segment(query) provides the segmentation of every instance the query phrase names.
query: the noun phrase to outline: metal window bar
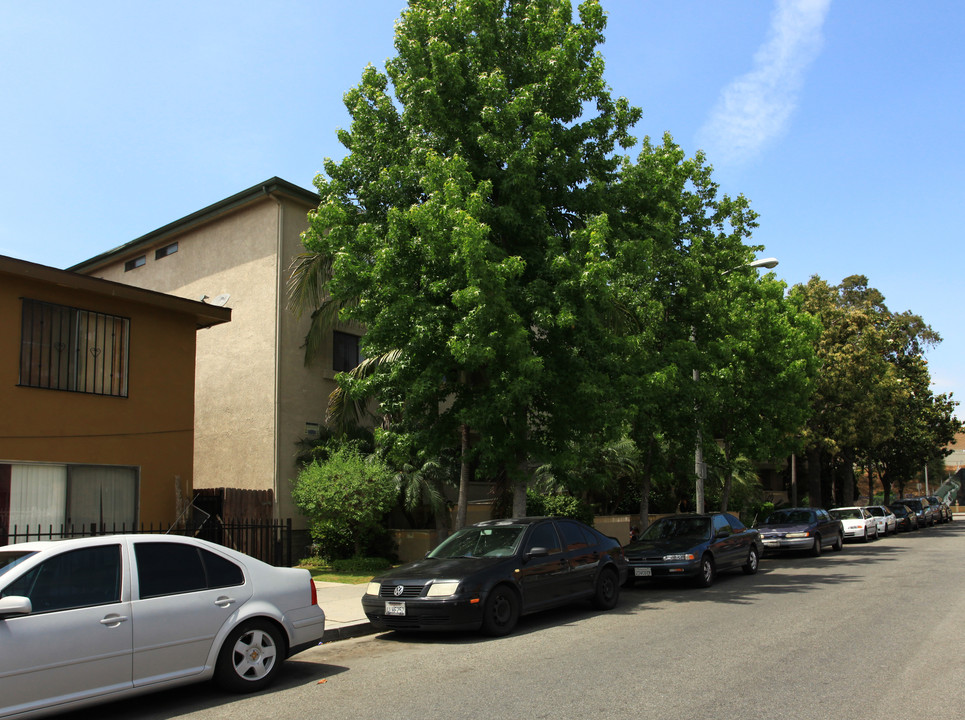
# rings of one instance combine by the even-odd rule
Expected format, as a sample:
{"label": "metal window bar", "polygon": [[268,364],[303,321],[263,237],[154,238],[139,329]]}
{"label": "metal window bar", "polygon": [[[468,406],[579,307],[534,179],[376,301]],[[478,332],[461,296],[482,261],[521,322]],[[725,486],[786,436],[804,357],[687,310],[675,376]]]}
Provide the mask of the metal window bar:
{"label": "metal window bar", "polygon": [[126,397],[128,390],[128,371],[130,319],[122,317],[23,298],[21,338],[21,357],[20,384],[32,387],[75,391],[85,393]]}

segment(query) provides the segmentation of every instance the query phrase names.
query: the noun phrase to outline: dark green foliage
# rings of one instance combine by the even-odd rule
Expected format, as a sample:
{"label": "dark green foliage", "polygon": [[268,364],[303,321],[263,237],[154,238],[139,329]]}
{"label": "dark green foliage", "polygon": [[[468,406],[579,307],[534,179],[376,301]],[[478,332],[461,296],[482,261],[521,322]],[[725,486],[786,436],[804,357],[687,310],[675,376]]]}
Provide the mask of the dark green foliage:
{"label": "dark green foliage", "polygon": [[[294,484],[292,494],[294,503],[310,519],[313,538],[321,545],[323,541],[332,542],[337,548],[349,541],[356,555],[384,529],[383,518],[398,501],[398,489],[392,471],[375,456],[363,456],[354,444],[329,445],[328,458],[322,462],[313,461],[300,472]],[[319,554],[328,557],[335,556],[333,550],[323,547]]]}
{"label": "dark green foliage", "polygon": [[591,507],[577,498],[567,494],[548,494],[538,493],[531,490],[527,494],[527,513],[532,516],[550,516],[574,518],[592,526],[594,519],[594,513]]}
{"label": "dark green foliage", "polygon": [[353,557],[341,559],[335,559],[331,561],[331,568],[334,573],[379,573],[391,567],[391,563],[388,559],[381,557],[366,557]]}

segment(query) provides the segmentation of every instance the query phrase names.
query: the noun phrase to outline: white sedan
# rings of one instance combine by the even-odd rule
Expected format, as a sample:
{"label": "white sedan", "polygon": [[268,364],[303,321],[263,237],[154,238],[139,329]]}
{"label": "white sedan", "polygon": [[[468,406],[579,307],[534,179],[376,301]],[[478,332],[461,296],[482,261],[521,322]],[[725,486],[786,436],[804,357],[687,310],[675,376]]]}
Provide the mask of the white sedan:
{"label": "white sedan", "polygon": [[863,507],[841,507],[828,510],[831,517],[841,521],[844,531],[844,538],[859,538],[866,542],[878,538],[877,520]]}
{"label": "white sedan", "polygon": [[26,718],[71,710],[95,703],[212,678],[227,691],[242,692],[261,690],[273,680],[285,658],[321,642],[326,617],[318,605],[314,584],[307,570],[273,567],[243,554],[199,539],[167,535],[117,535],[68,540],[30,542],[0,547],[0,718]]}
{"label": "white sedan", "polygon": [[891,509],[882,505],[873,505],[866,508],[869,513],[874,516],[877,524],[877,531],[879,535],[887,536],[889,534],[897,532],[897,518]]}

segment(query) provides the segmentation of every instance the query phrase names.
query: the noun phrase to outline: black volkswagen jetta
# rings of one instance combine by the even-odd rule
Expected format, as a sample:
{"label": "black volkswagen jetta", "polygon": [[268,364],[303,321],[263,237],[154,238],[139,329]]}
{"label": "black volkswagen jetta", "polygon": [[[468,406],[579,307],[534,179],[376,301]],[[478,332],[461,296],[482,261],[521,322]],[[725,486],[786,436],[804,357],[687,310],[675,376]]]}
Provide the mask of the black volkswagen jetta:
{"label": "black volkswagen jetta", "polygon": [[512,632],[520,615],[584,599],[590,600],[595,608],[607,611],[617,604],[620,588],[626,577],[627,565],[619,542],[576,520],[556,518],[520,518],[482,522],[455,532],[423,559],[399,567],[371,581],[361,602],[366,615],[376,629],[414,630],[447,629],[480,629],[494,637]]}

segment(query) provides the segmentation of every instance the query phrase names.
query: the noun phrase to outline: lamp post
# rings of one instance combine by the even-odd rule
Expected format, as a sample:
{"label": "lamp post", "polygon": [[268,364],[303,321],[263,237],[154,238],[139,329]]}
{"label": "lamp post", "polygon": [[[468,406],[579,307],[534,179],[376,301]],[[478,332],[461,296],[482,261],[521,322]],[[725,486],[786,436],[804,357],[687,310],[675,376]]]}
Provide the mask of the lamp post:
{"label": "lamp post", "polygon": [[[695,513],[705,513],[705,489],[707,477],[707,467],[704,461],[702,445],[702,433],[699,424],[696,432],[695,461],[696,486],[695,499]],[[776,258],[770,257],[756,260],[741,266],[724,271],[723,276],[735,270],[747,268],[756,269],[763,268],[772,269],[780,263]],[[699,370],[695,367],[693,371],[693,379],[695,384],[699,382]],[[690,340],[696,344],[696,330],[692,327]],[[695,417],[699,410],[695,405]]]}

